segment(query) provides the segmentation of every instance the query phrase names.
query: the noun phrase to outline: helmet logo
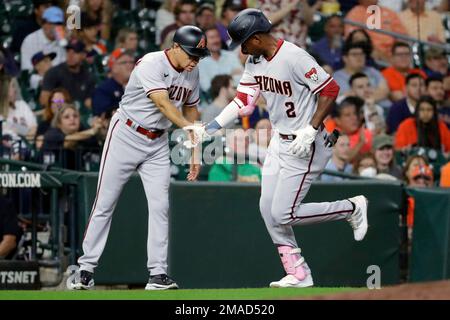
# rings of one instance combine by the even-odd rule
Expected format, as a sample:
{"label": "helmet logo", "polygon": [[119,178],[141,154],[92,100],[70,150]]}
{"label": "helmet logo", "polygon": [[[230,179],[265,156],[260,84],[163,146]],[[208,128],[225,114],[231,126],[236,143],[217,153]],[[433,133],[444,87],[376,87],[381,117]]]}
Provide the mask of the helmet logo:
{"label": "helmet logo", "polygon": [[200,48],[204,49],[206,47],[206,43],[205,38],[206,37],[202,36],[197,46],[196,47],[196,48]]}

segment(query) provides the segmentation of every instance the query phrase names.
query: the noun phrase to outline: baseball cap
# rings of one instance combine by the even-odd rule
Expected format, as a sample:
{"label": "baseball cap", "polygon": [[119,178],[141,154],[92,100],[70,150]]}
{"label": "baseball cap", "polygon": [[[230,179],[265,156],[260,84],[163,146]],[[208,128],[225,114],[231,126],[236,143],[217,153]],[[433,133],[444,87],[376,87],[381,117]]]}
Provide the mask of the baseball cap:
{"label": "baseball cap", "polygon": [[60,8],[56,6],[51,6],[44,11],[42,18],[46,21],[53,24],[63,24],[64,22],[64,14],[61,8]]}
{"label": "baseball cap", "polygon": [[393,145],[393,140],[391,136],[385,134],[381,134],[376,136],[375,136],[373,140],[372,145],[373,150],[376,150],[386,146],[388,146],[392,147]]}
{"label": "baseball cap", "polygon": [[132,51],[124,49],[125,48],[116,48],[110,55],[108,61],[108,67],[111,69],[115,62],[115,61],[121,57],[126,54],[132,57],[134,57],[134,55]]}
{"label": "baseball cap", "polygon": [[412,178],[414,179],[420,177],[422,177],[426,179],[433,180],[433,173],[431,169],[428,165],[419,165],[414,168],[412,172]]}
{"label": "baseball cap", "polygon": [[213,4],[209,3],[203,3],[203,4],[199,6],[196,12],[196,15],[200,15],[204,10],[210,10],[214,12],[215,12],[215,8]]}
{"label": "baseball cap", "polygon": [[40,51],[38,52],[32,56],[31,61],[33,66],[34,66],[47,57],[48,57],[52,60],[56,57],[56,53],[52,52],[48,53],[49,54],[44,54],[43,51]]}
{"label": "baseball cap", "polygon": [[66,49],[72,49],[76,52],[78,53],[86,51],[85,50],[85,44],[81,41],[77,39],[73,39],[66,45]]}
{"label": "baseball cap", "polygon": [[441,57],[445,57],[445,53],[444,50],[436,47],[431,47],[426,51],[425,56],[425,58],[426,60],[439,58]]}

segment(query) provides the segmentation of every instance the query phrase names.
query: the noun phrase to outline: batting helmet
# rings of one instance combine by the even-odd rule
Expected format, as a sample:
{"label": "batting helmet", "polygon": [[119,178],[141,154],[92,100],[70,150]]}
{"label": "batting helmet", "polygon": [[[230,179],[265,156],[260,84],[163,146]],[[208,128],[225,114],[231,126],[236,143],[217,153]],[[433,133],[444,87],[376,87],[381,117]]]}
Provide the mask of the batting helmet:
{"label": "batting helmet", "polygon": [[178,29],[175,33],[173,38],[173,42],[178,44],[185,52],[192,56],[200,57],[200,58],[211,55],[206,46],[207,44],[206,38],[204,32],[196,26],[188,26],[184,26]]}
{"label": "batting helmet", "polygon": [[228,33],[232,41],[228,47],[232,50],[247,40],[251,36],[256,33],[261,32],[265,33],[270,31],[272,25],[269,19],[265,16],[261,10],[249,8],[242,11],[232,20],[228,27]]}

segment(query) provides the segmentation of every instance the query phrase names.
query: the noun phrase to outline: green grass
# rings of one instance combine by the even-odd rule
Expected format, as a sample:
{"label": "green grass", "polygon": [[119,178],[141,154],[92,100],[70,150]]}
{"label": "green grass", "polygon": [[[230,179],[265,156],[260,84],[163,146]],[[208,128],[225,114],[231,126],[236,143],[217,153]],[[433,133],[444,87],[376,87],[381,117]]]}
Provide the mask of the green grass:
{"label": "green grass", "polygon": [[318,288],[311,288],[300,289],[290,288],[280,289],[264,288],[232,289],[195,289],[160,291],[128,290],[102,290],[80,291],[0,291],[0,300],[254,300],[294,298],[345,292],[359,290],[354,288]]}

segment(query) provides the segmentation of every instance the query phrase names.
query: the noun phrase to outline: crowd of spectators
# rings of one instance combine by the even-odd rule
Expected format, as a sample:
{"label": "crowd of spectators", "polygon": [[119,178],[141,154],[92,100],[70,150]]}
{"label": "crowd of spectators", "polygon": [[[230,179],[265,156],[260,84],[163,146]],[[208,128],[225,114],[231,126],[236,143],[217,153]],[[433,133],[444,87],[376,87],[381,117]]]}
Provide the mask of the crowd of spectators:
{"label": "crowd of spectators", "polygon": [[[431,170],[433,186],[448,180],[448,157],[450,153],[450,77],[448,53],[440,47],[427,44],[417,49],[414,42],[384,34],[362,27],[371,19],[369,5],[379,5],[381,29],[437,44],[445,44],[450,38],[444,18],[449,9],[447,1],[432,6],[423,0],[390,1],[364,0],[343,1],[271,0],[242,1],[238,0],[197,1],[193,0],[164,0],[156,9],[154,0],[150,6],[154,11],[154,34],[151,47],[163,50],[171,46],[174,31],[182,25],[195,24],[204,30],[211,56],[199,61],[201,96],[201,120],[207,122],[214,118],[234,97],[247,57],[238,50],[228,51],[226,27],[237,13],[246,7],[257,7],[264,11],[273,24],[272,34],[296,44],[311,53],[340,86],[340,93],[332,113],[324,123],[329,132],[336,128],[342,132],[326,170],[342,173],[339,177],[328,172],[320,178],[325,181],[337,181],[353,175],[385,179],[398,179],[410,184],[415,180],[403,170],[409,164],[408,157],[419,153],[427,161],[420,165]],[[71,158],[81,149],[77,157],[83,159],[90,149],[96,149],[99,156],[111,116],[117,108],[136,60],[150,50],[142,44],[139,31],[126,25],[116,25],[114,18],[122,2],[111,0],[33,0],[33,17],[15,21],[11,45],[0,50],[0,116],[2,120],[3,152],[16,159],[41,161],[45,163],[62,162],[68,168],[80,169]],[[239,120],[232,127],[245,129],[224,140],[224,150],[245,154],[247,158],[256,159],[251,166],[238,168],[236,178],[240,181],[259,181],[261,168],[271,136],[260,132],[271,132],[264,100],[260,99],[252,115]],[[234,177],[226,154],[214,164],[205,180],[229,180]],[[66,9],[69,4],[79,5],[82,10],[80,18],[81,29],[66,29]],[[102,74],[96,73],[98,62],[104,67]],[[52,155],[54,149],[62,149],[64,153]],[[236,140],[248,141],[240,144]]]}

